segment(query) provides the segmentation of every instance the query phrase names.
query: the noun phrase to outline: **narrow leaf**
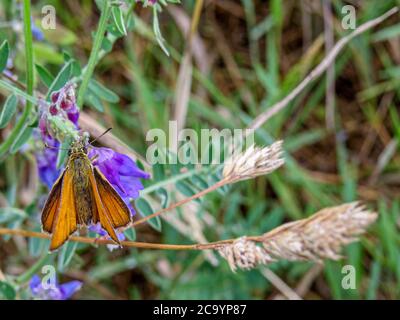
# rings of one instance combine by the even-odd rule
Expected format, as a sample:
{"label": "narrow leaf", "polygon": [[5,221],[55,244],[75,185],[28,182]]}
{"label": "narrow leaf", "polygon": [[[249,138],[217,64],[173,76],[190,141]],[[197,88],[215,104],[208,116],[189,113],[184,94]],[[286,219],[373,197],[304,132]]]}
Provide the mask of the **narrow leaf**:
{"label": "narrow leaf", "polygon": [[128,228],[128,229],[124,231],[124,234],[128,240],[133,241],[137,240],[136,239],[136,232],[134,228]]}
{"label": "narrow leaf", "polygon": [[0,49],[0,73],[4,71],[7,65],[8,58],[9,54],[9,48],[8,41],[6,40],[1,44]]}
{"label": "narrow leaf", "polygon": [[61,143],[58,154],[57,158],[57,162],[56,166],[58,170],[60,168],[63,166],[68,155],[68,150],[70,146],[71,142],[71,138],[67,137],[66,137],[64,141]]}
{"label": "narrow leaf", "polygon": [[114,23],[119,32],[124,35],[127,35],[127,33],[124,22],[123,13],[120,7],[119,6],[116,6],[112,7],[112,14]]}
{"label": "narrow leaf", "polygon": [[40,65],[36,64],[35,67],[41,81],[49,88],[53,82],[54,81],[54,77],[47,69]]}
{"label": "narrow leaf", "polygon": [[1,208],[0,211],[0,223],[7,223],[18,220],[21,220],[28,216],[26,214],[23,210],[16,208],[11,207],[7,207],[5,208]]}
{"label": "narrow leaf", "polygon": [[104,107],[100,99],[94,94],[89,90],[85,98],[85,102],[87,103],[98,111],[100,112],[104,112]]}
{"label": "narrow leaf", "polygon": [[4,106],[0,115],[0,129],[5,128],[15,113],[17,106],[18,98],[13,94],[9,96],[5,102]]}
{"label": "narrow leaf", "polygon": [[[137,209],[141,215],[145,217],[148,216],[154,212],[149,202],[143,198],[138,198],[135,203]],[[160,231],[161,231],[161,221],[159,215],[155,217],[150,219],[148,222],[155,230]]]}
{"label": "narrow leaf", "polygon": [[16,138],[14,142],[11,146],[10,148],[10,152],[11,154],[15,154],[29,139],[30,138],[33,131],[33,128],[28,125],[30,124],[26,124],[22,129]]}
{"label": "narrow leaf", "polygon": [[50,98],[51,93],[60,89],[66,84],[70,77],[72,69],[72,64],[73,60],[70,60],[69,62],[65,64],[56,77],[53,81],[49,88],[46,98],[48,101]]}
{"label": "narrow leaf", "polygon": [[100,83],[93,79],[91,79],[89,83],[89,90],[99,98],[103,100],[107,101],[111,103],[115,103],[119,102],[119,96],[109,89],[104,86]]}
{"label": "narrow leaf", "polygon": [[58,256],[58,269],[61,271],[65,270],[65,269],[69,264],[70,263],[77,248],[78,244],[78,242],[74,242],[70,241],[64,245],[61,250]]}

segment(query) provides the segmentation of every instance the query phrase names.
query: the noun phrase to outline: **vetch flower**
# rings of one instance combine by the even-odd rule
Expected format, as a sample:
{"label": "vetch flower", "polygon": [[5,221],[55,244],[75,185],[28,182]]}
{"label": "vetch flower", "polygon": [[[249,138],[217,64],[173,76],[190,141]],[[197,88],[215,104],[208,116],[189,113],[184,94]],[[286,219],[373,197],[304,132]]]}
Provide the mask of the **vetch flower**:
{"label": "vetch flower", "polygon": [[101,148],[93,147],[89,150],[88,157],[93,160],[93,165],[97,167],[112,185],[127,205],[134,216],[135,212],[130,202],[132,199],[136,199],[139,195],[139,191],[143,189],[143,186],[140,179],[149,179],[149,174],[139,169],[136,164],[132,159],[109,148],[99,147]]}
{"label": "vetch flower", "polygon": [[57,147],[59,147],[59,142],[47,134],[43,139],[45,143],[48,147],[44,147],[42,150],[34,152],[36,158],[38,169],[39,177],[42,183],[44,183],[50,190],[54,183],[57,179],[61,172],[61,169],[57,169],[56,162],[57,164],[58,151]]}
{"label": "vetch flower", "polygon": [[74,88],[75,90],[74,84],[68,82],[65,86],[58,91],[52,93],[51,98],[52,103],[50,107],[50,111],[52,115],[60,114],[69,120],[74,124],[77,129],[78,127],[79,111],[76,102],[75,93]]}
{"label": "vetch flower", "polygon": [[73,84],[67,83],[64,87],[59,90],[52,93],[51,98],[51,103],[41,100],[39,103],[39,126],[41,138],[45,145],[43,149],[35,152],[38,166],[39,176],[42,182],[50,189],[62,171],[56,167],[58,153],[57,149],[60,145],[59,141],[63,141],[67,137],[77,138],[79,127],[78,128],[79,111],[75,99],[74,88]]}
{"label": "vetch flower", "polygon": [[82,285],[82,282],[74,280],[74,281],[67,282],[61,285],[56,282],[54,284],[48,283],[43,283],[42,279],[38,275],[34,275],[31,279],[29,286],[32,294],[36,299],[49,300],[66,300],[72,297],[74,293],[81,289]]}
{"label": "vetch flower", "polygon": [[76,103],[74,89],[74,84],[68,83],[60,90],[52,93],[50,103],[42,100],[39,103],[39,126],[43,138],[48,135],[49,135],[62,142],[67,136],[70,137],[77,138],[79,128],[78,124],[79,114],[79,110]]}

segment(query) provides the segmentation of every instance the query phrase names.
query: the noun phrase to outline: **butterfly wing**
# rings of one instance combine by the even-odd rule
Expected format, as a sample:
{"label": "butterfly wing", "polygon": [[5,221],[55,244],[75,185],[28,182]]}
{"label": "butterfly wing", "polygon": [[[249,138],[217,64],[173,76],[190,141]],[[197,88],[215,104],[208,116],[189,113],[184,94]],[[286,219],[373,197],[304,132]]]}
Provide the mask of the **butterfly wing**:
{"label": "butterfly wing", "polygon": [[50,247],[50,251],[55,250],[65,243],[69,236],[77,230],[77,217],[74,198],[73,178],[74,176],[73,172],[68,166],[63,175],[61,189],[61,195],[52,230],[52,237]]}
{"label": "butterfly wing", "polygon": [[107,210],[109,214],[109,218],[114,228],[118,228],[126,226],[131,222],[131,213],[129,209],[125,203],[116,191],[111,185],[101,172],[96,168],[94,168],[94,175],[97,185],[100,196],[104,206]]}
{"label": "butterfly wing", "polygon": [[[114,229],[115,224],[113,218],[112,219],[113,214],[113,210],[109,209],[109,205],[106,206],[106,202],[104,196],[105,196],[102,185],[97,185],[97,180],[95,176],[96,169],[93,169],[89,176],[90,182],[92,186],[94,202],[96,206],[96,214],[93,218],[93,223],[99,222],[103,229],[105,229],[108,234],[112,240],[119,244],[120,242]],[[100,195],[100,190],[103,192]]]}
{"label": "butterfly wing", "polygon": [[63,179],[65,170],[59,177],[54,184],[46,201],[45,205],[43,209],[41,219],[43,232],[44,231],[48,233],[52,233],[54,222],[56,216],[57,210],[59,206]]}

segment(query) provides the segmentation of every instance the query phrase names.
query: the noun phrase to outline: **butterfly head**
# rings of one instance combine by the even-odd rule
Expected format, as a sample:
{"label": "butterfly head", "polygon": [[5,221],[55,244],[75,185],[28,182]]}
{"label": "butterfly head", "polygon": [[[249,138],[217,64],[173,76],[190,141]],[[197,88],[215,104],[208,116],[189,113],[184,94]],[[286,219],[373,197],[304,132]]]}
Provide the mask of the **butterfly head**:
{"label": "butterfly head", "polygon": [[86,136],[79,136],[78,138],[73,141],[70,147],[69,151],[69,155],[86,154],[87,154],[87,150],[88,140]]}

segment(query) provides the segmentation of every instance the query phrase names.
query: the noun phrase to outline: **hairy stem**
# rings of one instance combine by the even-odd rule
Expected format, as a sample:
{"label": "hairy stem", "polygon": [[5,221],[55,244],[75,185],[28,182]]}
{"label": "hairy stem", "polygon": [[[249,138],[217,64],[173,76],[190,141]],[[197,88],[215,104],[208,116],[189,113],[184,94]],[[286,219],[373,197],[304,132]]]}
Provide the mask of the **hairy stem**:
{"label": "hairy stem", "polygon": [[[171,250],[201,250],[212,249],[225,244],[233,243],[236,239],[230,239],[203,244],[178,245],[172,244],[149,243],[145,242],[125,241],[121,241],[121,245],[124,247],[132,247],[146,249]],[[43,233],[19,229],[0,228],[0,235],[15,235],[32,238],[50,239],[51,235]],[[115,244],[112,240],[91,238],[87,237],[75,236],[70,236],[69,241],[84,243],[89,244],[96,244],[100,245]]]}
{"label": "hairy stem", "polygon": [[104,0],[100,18],[92,49],[89,60],[84,72],[81,85],[78,93],[77,102],[78,105],[81,109],[83,102],[88,85],[96,65],[98,56],[104,36],[108,18],[110,13],[111,6],[110,5],[109,0]]}
{"label": "hairy stem", "polygon": [[[26,94],[29,96],[33,96],[34,63],[33,60],[33,51],[32,38],[31,23],[30,0],[24,0],[23,5],[24,36],[25,44],[26,73]],[[32,110],[32,100],[26,98],[26,105],[24,111],[11,132],[4,142],[0,146],[0,157],[4,155],[8,150],[28,120]]]}

